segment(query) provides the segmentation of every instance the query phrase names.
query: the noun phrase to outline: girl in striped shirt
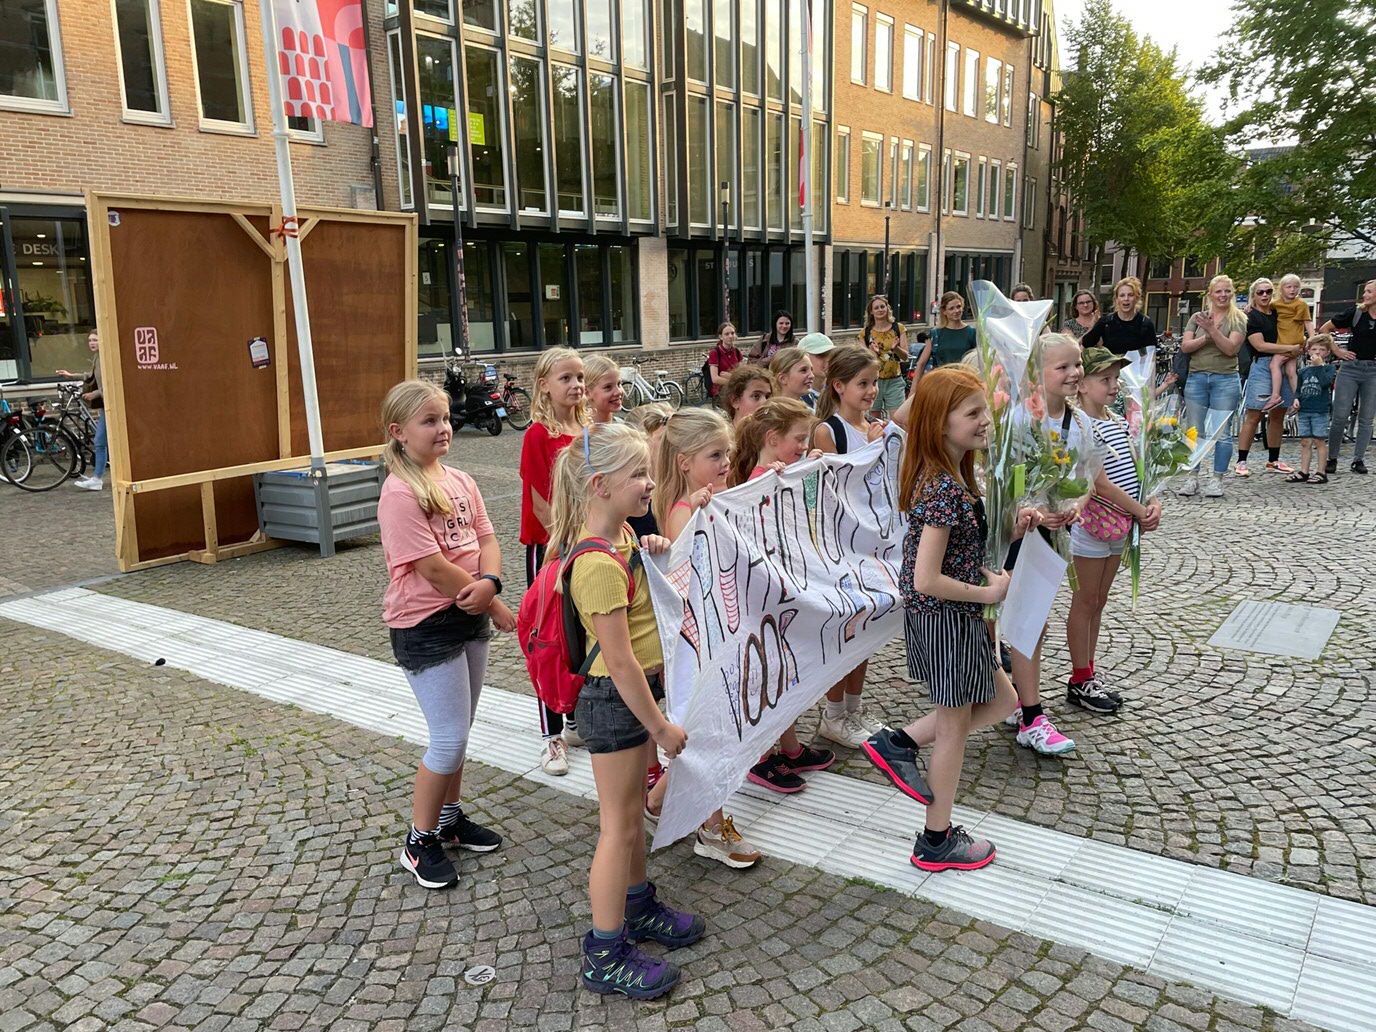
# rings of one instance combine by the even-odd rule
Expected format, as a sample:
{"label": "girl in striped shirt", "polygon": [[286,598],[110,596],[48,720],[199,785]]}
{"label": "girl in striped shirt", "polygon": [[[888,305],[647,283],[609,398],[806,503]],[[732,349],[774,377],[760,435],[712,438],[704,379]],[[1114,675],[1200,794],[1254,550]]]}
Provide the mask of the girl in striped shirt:
{"label": "girl in striped shirt", "polygon": [[[1094,660],[1102,615],[1132,527],[1130,521],[1123,536],[1108,540],[1090,533],[1083,524],[1072,527],[1071,548],[1079,585],[1072,598],[1067,624],[1067,639],[1073,670],[1068,686],[1068,701],[1094,712],[1113,713],[1123,700],[1096,675]],[[1109,409],[1119,394],[1119,371],[1128,361],[1100,347],[1090,347],[1083,354],[1084,373],[1079,388],[1080,407],[1091,419],[1091,436],[1104,466],[1095,483],[1096,500],[1137,521],[1144,532],[1156,529],[1162,516],[1159,499],[1140,500],[1141,487],[1132,455],[1127,424]]]}
{"label": "girl in striped shirt", "polygon": [[[978,374],[954,363],[926,374],[918,384],[900,474],[899,495],[909,517],[899,581],[905,608],[904,626],[910,677],[926,681],[935,711],[898,730],[884,728],[863,744],[864,752],[903,792],[927,806],[925,829],[917,835],[910,862],[921,870],[977,869],[994,860],[995,846],[951,825],[951,814],[969,732],[1004,720],[1018,704],[1012,685],[1000,667],[993,642],[983,618],[983,605],[1001,602],[1009,591],[1010,574],[986,568],[987,521],[974,470],[974,453],[987,447],[991,419]],[[931,746],[930,788],[917,769],[918,746]],[[1038,520],[1034,510],[1023,510],[1016,521],[1019,535]]]}

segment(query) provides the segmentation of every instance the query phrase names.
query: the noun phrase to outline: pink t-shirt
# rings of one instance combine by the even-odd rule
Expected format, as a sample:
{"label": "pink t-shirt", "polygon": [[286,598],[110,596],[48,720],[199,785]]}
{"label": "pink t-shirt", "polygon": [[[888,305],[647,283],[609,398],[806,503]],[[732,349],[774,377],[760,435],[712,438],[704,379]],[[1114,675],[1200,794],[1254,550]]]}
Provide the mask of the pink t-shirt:
{"label": "pink t-shirt", "polygon": [[474,576],[480,573],[480,538],[495,534],[479,490],[470,475],[446,466],[444,480],[436,482],[454,505],[452,514],[434,513],[426,517],[410,487],[397,477],[388,476],[382,488],[378,508],[381,539],[390,580],[384,596],[384,622],[391,627],[411,627],[454,604],[454,599],[439,591],[414,568],[416,561],[437,553]]}

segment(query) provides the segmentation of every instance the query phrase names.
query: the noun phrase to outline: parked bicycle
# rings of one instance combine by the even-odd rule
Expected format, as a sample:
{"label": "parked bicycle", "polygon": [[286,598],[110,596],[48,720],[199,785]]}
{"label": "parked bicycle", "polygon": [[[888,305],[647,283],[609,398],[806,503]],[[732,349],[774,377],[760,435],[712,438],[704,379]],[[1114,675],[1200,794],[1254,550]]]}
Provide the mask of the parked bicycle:
{"label": "parked bicycle", "polygon": [[711,399],[706,379],[700,370],[695,370],[684,377],[683,388],[685,399],[689,405],[703,405]]}
{"label": "parked bicycle", "polygon": [[80,459],[80,447],[71,434],[49,418],[25,417],[25,413],[11,408],[0,398],[0,472],[9,482],[26,491],[39,492],[50,490],[76,475]]}
{"label": "parked bicycle", "polygon": [[504,385],[501,391],[502,402],[506,412],[506,420],[513,429],[523,430],[529,427],[532,421],[531,407],[533,402],[527,391],[516,385],[517,376],[503,372]]}
{"label": "parked bicycle", "polygon": [[96,417],[82,399],[82,383],[57,383],[57,387],[60,397],[58,408],[55,414],[49,415],[41,404],[34,406],[37,422],[49,418],[54,419],[59,427],[67,431],[79,445],[79,464],[78,475],[84,475],[88,467],[94,464],[96,428]]}
{"label": "parked bicycle", "polygon": [[629,409],[641,404],[651,402],[664,402],[670,405],[672,409],[677,410],[682,406],[684,399],[684,390],[679,384],[670,378],[667,370],[657,369],[654,383],[649,382],[639,370],[645,359],[637,357],[633,359],[633,367],[623,367],[621,371],[624,395],[622,407]]}

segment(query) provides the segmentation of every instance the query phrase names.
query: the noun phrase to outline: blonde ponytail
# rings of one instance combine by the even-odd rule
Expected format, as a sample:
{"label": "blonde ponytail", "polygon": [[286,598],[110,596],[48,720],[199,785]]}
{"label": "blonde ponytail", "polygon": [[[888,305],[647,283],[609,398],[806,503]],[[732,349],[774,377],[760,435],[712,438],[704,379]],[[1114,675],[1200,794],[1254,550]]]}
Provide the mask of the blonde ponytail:
{"label": "blonde ponytail", "polygon": [[392,435],[389,428],[394,424],[403,425],[413,418],[420,409],[433,400],[441,400],[448,412],[449,396],[441,389],[428,381],[408,380],[397,384],[385,396],[381,410],[382,427],[387,440],[383,452],[383,463],[389,475],[397,477],[411,488],[422,511],[428,516],[438,513],[449,515],[453,512],[452,503],[436,482],[427,475],[424,469],[406,454],[400,441]]}

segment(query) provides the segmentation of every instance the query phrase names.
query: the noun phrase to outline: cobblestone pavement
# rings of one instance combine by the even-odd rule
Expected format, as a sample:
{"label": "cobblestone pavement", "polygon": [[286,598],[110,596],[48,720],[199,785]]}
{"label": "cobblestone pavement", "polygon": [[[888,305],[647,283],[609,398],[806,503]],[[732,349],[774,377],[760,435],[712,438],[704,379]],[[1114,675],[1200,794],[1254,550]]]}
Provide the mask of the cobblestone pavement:
{"label": "cobblestone pavement", "polygon": [[[676,957],[686,967],[685,981],[665,1000],[641,1005],[576,990],[577,939],[589,920],[583,882],[597,828],[592,805],[489,768],[471,768],[465,790],[471,813],[507,836],[500,853],[460,857],[461,884],[449,893],[425,893],[398,870],[394,859],[417,752],[413,746],[78,644],[62,636],[0,621],[0,670],[8,689],[0,733],[18,745],[0,758],[0,1029],[7,1030],[351,1030],[526,1029],[889,1030],[1098,1029],[1104,1032],[1267,1029],[1304,1030],[1310,1027],[869,885],[772,860],[749,872],[728,872],[679,847],[652,858],[652,871],[665,896],[706,916],[711,934]],[[471,988],[461,976],[478,963],[496,968],[492,983]]]}

